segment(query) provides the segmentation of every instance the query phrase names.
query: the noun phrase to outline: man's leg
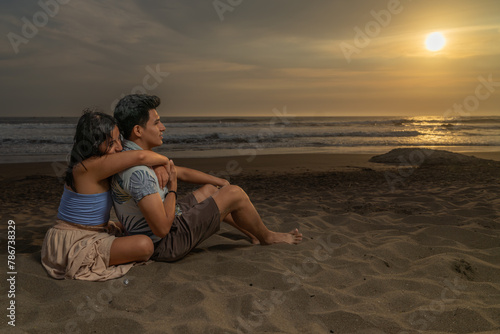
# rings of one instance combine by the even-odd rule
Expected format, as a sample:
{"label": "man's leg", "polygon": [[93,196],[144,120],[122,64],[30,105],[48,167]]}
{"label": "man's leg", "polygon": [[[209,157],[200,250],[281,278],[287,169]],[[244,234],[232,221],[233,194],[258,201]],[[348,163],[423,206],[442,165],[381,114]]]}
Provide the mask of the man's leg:
{"label": "man's leg", "polygon": [[193,190],[193,195],[194,195],[198,203],[200,203],[206,199],[207,198],[211,196],[216,192],[218,191],[218,188],[212,185],[207,184],[201,187],[194,191]]}
{"label": "man's leg", "polygon": [[168,234],[155,244],[155,248],[152,259],[156,261],[161,261],[170,262],[180,260],[199,244],[211,236],[219,231],[221,221],[219,208],[211,196],[199,204],[192,193],[180,200],[182,215],[176,217]]}
{"label": "man's leg", "polygon": [[[212,185],[204,185],[198,189],[193,192],[193,196],[194,195],[198,203],[200,203],[209,197],[213,196],[219,189]],[[231,225],[243,233],[250,238],[253,244],[258,244],[261,242],[253,234],[237,225],[232,217],[231,213],[230,213],[223,218],[223,221]]]}
{"label": "man's leg", "polygon": [[222,188],[215,192],[212,196],[216,203],[220,212],[221,220],[225,220],[230,213],[234,223],[240,228],[247,231],[257,238],[263,245],[278,243],[298,244],[302,239],[302,234],[296,229],[288,233],[281,233],[270,231],[263,223],[258,213],[245,192],[239,186],[230,185]]}

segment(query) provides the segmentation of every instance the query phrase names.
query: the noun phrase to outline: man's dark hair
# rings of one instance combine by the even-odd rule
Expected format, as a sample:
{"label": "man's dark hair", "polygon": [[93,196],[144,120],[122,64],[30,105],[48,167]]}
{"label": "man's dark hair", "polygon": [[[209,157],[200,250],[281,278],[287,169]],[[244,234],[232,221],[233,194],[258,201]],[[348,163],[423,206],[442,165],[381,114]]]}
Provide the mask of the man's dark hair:
{"label": "man's dark hair", "polygon": [[155,109],[160,105],[161,101],[159,97],[153,95],[141,94],[134,94],[123,97],[117,104],[114,111],[114,117],[117,121],[120,132],[125,139],[130,139],[131,134],[134,126],[139,125],[145,128],[149,118],[149,110]]}

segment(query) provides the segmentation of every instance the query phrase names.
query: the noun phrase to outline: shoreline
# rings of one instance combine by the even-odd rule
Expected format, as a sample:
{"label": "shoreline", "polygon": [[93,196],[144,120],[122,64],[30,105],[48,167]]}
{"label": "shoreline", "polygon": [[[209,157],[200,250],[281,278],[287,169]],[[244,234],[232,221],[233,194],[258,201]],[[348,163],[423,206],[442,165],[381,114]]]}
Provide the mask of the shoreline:
{"label": "shoreline", "polygon": [[[496,146],[408,146],[403,145],[399,146],[370,146],[348,147],[296,147],[262,148],[258,147],[243,149],[225,149],[203,150],[192,150],[188,151],[180,150],[176,150],[170,151],[162,146],[153,151],[167,156],[172,159],[196,159],[246,157],[246,158],[258,156],[271,155],[299,155],[303,154],[342,155],[347,155],[370,154],[374,155],[383,154],[391,150],[399,148],[443,150],[461,154],[480,154],[486,156],[497,154],[500,156],[500,147]],[[64,154],[54,154],[32,155],[27,154],[1,155],[0,165],[5,164],[48,162],[59,162],[67,160],[69,152]]]}
{"label": "shoreline", "polygon": [[[232,175],[258,172],[263,173],[289,173],[312,172],[324,172],[338,170],[350,170],[358,168],[368,168],[379,170],[394,168],[394,164],[374,163],[367,161],[376,154],[299,153],[291,154],[260,154],[253,156],[200,157],[196,158],[172,158],[177,165],[192,168],[217,175]],[[56,161],[9,163],[0,163],[0,179],[15,178],[31,175],[37,175],[58,176],[67,162],[54,160]],[[462,154],[489,160],[500,161],[500,152],[463,152]]]}

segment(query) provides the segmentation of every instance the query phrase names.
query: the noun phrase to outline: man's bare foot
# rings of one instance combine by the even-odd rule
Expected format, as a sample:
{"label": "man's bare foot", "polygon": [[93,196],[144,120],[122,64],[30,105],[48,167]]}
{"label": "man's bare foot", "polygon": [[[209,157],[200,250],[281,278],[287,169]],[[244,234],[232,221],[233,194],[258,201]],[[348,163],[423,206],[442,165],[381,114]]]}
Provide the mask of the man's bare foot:
{"label": "man's bare foot", "polygon": [[279,243],[296,244],[300,243],[302,240],[302,233],[299,232],[297,228],[287,233],[271,232],[269,236],[266,241],[267,242],[261,243],[264,245],[275,244]]}

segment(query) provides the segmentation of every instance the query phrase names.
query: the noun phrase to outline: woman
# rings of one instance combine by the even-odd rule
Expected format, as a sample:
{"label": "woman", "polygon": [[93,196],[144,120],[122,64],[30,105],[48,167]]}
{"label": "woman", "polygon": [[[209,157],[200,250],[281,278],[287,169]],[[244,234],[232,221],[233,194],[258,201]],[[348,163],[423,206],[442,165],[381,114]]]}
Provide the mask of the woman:
{"label": "woman", "polygon": [[123,276],[133,266],[133,262],[147,261],[153,253],[154,248],[151,239],[144,235],[117,237],[109,233],[114,225],[109,219],[112,202],[108,178],[123,170],[136,165],[166,165],[169,158],[146,150],[121,152],[122,148],[119,130],[113,117],[103,113],[94,111],[85,111],[77,125],[70,161],[66,174],[64,191],[58,211],[57,224],[48,230],[42,248],[42,263],[50,276],[59,279],[76,279],[96,281],[102,281]]}

